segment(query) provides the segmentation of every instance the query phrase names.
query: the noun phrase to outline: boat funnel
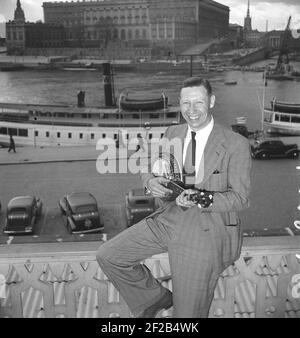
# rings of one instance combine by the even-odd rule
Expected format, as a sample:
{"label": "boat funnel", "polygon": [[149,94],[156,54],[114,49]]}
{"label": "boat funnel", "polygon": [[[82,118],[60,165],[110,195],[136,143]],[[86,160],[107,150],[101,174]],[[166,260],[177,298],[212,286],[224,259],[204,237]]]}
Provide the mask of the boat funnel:
{"label": "boat funnel", "polygon": [[105,102],[105,106],[110,107],[115,106],[116,103],[114,91],[113,73],[112,71],[111,64],[109,63],[103,63],[103,72],[104,90]]}

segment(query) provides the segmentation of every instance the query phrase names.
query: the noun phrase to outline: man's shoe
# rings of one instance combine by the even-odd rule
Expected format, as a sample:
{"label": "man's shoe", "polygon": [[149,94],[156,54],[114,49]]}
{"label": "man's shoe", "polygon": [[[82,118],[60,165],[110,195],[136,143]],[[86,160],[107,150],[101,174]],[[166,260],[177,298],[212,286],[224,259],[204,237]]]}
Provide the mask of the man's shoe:
{"label": "man's shoe", "polygon": [[173,305],[172,296],[172,291],[171,293],[168,289],[167,291],[163,297],[158,301],[154,304],[145,309],[142,313],[139,314],[138,318],[155,318],[159,311],[160,311],[163,309],[167,310],[168,309]]}

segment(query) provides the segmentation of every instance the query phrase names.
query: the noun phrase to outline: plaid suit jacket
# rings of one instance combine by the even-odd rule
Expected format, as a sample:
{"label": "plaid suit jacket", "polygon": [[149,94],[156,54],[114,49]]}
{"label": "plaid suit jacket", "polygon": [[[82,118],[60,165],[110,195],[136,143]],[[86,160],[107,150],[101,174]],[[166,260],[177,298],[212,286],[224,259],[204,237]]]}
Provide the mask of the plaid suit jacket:
{"label": "plaid suit jacket", "polygon": [[[222,271],[239,257],[242,243],[242,238],[241,223],[237,212],[249,206],[251,159],[249,141],[242,136],[216,123],[215,123],[204,150],[203,159],[204,169],[202,181],[197,186],[196,188],[214,191],[214,201],[212,207],[200,209],[196,206],[184,211],[173,202],[164,202],[161,208],[148,217],[153,217],[156,215],[160,222],[167,224],[174,222],[183,222],[187,224],[190,222],[197,223],[202,231],[209,231],[211,239],[212,247],[215,257],[215,266],[218,271]],[[172,126],[167,129],[162,142],[162,147],[164,147],[164,141],[179,138],[183,145],[187,130],[187,124]],[[141,174],[143,185],[146,186],[148,181],[153,176],[150,172]],[[178,160],[182,164],[182,158]]]}

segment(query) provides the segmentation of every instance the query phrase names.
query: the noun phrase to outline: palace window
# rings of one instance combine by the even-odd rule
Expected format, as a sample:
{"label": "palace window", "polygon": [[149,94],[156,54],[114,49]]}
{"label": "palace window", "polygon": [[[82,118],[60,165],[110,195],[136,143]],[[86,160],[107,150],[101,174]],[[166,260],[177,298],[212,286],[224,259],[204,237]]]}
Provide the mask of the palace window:
{"label": "palace window", "polygon": [[[35,137],[38,137],[39,134],[38,131],[35,131]],[[21,136],[20,134],[19,136]],[[20,130],[19,131],[20,133]]]}
{"label": "palace window", "polygon": [[159,24],[159,38],[163,38],[162,39],[165,37],[165,33],[164,26],[163,24]]}
{"label": "palace window", "polygon": [[140,31],[137,29],[136,28],[135,35],[135,39],[140,39]]}
{"label": "palace window", "polygon": [[68,133],[68,138],[71,139],[72,137],[72,133]]}
{"label": "palace window", "polygon": [[151,32],[152,38],[157,38],[157,33],[156,26],[152,26]]}
{"label": "palace window", "polygon": [[95,135],[94,134],[93,132],[91,135],[91,139],[93,140]]}
{"label": "palace window", "polygon": [[172,38],[173,34],[172,26],[173,25],[169,24],[167,26],[167,36],[168,38]]}
{"label": "palace window", "polygon": [[80,139],[84,138],[83,137],[83,133],[80,133],[79,136]]}
{"label": "palace window", "polygon": [[48,131],[46,132],[46,136],[48,139],[49,135],[50,135]]}
{"label": "palace window", "polygon": [[115,29],[113,31],[113,37],[114,39],[118,39],[118,31],[119,30]]}
{"label": "palace window", "polygon": [[128,39],[131,40],[132,38],[132,32],[130,28],[128,31]]}
{"label": "palace window", "polygon": [[57,132],[57,138],[60,138],[61,137],[61,133],[59,132]]}
{"label": "palace window", "polygon": [[122,29],[121,32],[121,40],[126,40],[126,34],[124,29]]}

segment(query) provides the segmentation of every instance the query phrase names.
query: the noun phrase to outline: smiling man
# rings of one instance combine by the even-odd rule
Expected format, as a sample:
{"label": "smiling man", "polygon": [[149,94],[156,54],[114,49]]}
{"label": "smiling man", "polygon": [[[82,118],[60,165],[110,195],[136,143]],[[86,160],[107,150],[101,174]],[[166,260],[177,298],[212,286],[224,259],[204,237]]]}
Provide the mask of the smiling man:
{"label": "smiling man", "polygon": [[[216,284],[220,274],[239,257],[242,243],[242,233],[237,212],[249,206],[250,175],[251,161],[249,140],[214,122],[211,110],[214,106],[215,100],[210,83],[202,78],[188,78],[183,84],[180,95],[181,112],[187,124],[169,127],[164,135],[164,140],[181,139],[182,159],[176,159],[182,169],[183,185],[182,192],[173,200],[166,198],[172,192],[165,186],[170,182],[167,178],[144,172],[141,176],[144,186],[149,193],[163,200],[162,207],[152,214],[107,242],[100,247],[97,256],[98,262],[111,281],[120,292],[135,316],[148,318],[155,317],[159,310],[174,306],[173,317],[199,318],[208,316]],[[172,292],[162,286],[141,261],[151,256],[168,251],[172,277]],[[201,196],[206,192],[210,199],[208,204],[199,199],[192,199],[191,195]]]}
{"label": "smiling man", "polygon": [[[184,118],[190,127],[193,131],[197,131],[205,127],[209,124],[212,119],[212,116],[209,110],[214,107],[215,101],[215,97],[212,93],[211,87],[208,81],[196,78],[191,78],[193,79],[186,80],[183,87],[181,91],[181,96],[180,100],[181,112]],[[203,85],[199,86],[198,83],[203,83]]]}

